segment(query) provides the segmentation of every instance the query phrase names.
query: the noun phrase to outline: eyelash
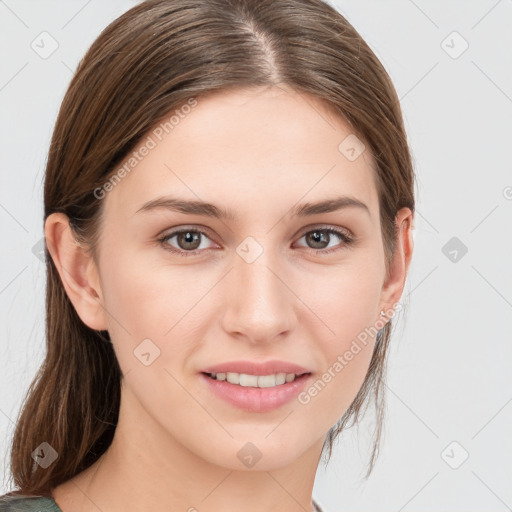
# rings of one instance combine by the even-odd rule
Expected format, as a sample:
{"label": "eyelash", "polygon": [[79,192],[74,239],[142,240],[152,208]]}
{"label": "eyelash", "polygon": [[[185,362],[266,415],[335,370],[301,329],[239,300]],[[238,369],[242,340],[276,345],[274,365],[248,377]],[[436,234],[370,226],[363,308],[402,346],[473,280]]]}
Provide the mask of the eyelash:
{"label": "eyelash", "polygon": [[[316,227],[318,228],[311,229],[303,233],[300,238],[301,238],[310,233],[317,231],[324,232],[338,236],[342,241],[342,245],[336,248],[332,248],[327,250],[323,249],[314,249],[306,247],[306,249],[316,254],[324,255],[339,251],[346,247],[351,245],[354,241],[353,237],[344,231],[329,227]],[[208,238],[209,238],[207,233],[199,229],[181,229],[172,232],[164,236],[157,239],[162,245],[164,249],[183,257],[194,256],[203,251],[204,250],[187,251],[175,249],[166,242],[173,237],[182,233],[192,232],[201,234]]]}

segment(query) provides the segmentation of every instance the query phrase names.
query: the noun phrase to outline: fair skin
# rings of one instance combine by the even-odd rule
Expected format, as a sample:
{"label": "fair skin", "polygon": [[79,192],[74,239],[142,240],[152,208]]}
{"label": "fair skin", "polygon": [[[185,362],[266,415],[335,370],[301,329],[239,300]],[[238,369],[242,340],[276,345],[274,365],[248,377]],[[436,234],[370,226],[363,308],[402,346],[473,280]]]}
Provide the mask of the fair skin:
{"label": "fair skin", "polygon": [[[64,512],[151,510],[155,512],[181,511],[310,512],[315,475],[325,436],[349,406],[363,382],[375,342],[372,337],[353,358],[307,405],[295,399],[269,412],[246,412],[222,400],[207,389],[198,373],[207,366],[227,361],[280,359],[302,365],[312,372],[310,384],[319,379],[364,329],[374,325],[401,297],[413,248],[411,211],[404,207],[395,218],[400,229],[393,261],[386,276],[377,191],[373,176],[373,159],[368,149],[352,162],[337,149],[341,141],[351,133],[350,126],[330,113],[312,97],[275,87],[269,89],[222,92],[198,100],[198,105],[103,198],[104,213],[97,265],[73,239],[65,214],[51,214],[44,225],[47,244],[66,291],[83,322],[95,330],[108,330],[124,377],[119,421],[111,447],[94,465],[53,490],[53,497]],[[181,213],[163,208],[137,212],[145,202],[167,195],[212,203],[236,213],[236,220]],[[368,208],[352,206],[304,217],[290,215],[296,203],[315,202],[343,195],[354,197]],[[160,355],[147,367],[133,354],[136,347],[148,337],[160,350]],[[205,232],[193,248],[177,235],[162,243],[156,240],[180,226]],[[250,264],[236,252],[246,237],[252,237],[264,251]],[[331,227],[350,232],[356,241],[348,245],[338,236],[326,233],[324,245],[306,233]],[[236,455],[250,441],[263,456],[252,468],[245,467]],[[194,253],[186,258],[165,248]]]}

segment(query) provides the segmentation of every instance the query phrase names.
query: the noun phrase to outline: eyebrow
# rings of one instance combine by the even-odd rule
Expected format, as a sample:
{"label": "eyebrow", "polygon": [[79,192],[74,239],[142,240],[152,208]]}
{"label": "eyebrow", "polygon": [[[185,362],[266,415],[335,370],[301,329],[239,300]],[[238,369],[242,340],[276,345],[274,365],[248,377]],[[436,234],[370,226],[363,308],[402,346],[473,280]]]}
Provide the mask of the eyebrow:
{"label": "eyebrow", "polygon": [[[226,209],[207,202],[192,200],[188,200],[167,196],[154,199],[147,202],[134,213],[144,212],[159,209],[166,209],[185,214],[192,214],[232,221],[236,221],[237,217],[232,209]],[[350,196],[341,196],[335,198],[314,202],[305,203],[292,207],[290,212],[292,216],[303,217],[312,216],[318,214],[334,212],[347,208],[357,208],[370,214],[369,209],[366,204],[355,198]]]}

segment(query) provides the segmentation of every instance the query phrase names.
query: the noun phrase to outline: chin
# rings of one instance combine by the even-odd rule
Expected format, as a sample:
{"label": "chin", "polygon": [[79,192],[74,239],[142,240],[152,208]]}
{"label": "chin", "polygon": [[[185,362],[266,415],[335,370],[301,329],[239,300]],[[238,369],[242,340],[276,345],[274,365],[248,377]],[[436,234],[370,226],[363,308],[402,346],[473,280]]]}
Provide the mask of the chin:
{"label": "chin", "polygon": [[[310,443],[296,428],[294,436],[285,431],[279,432],[279,427],[274,431],[275,426],[266,430],[265,435],[254,435],[254,427],[247,425],[247,436],[234,432],[231,428],[230,432],[235,437],[231,439],[226,435],[224,442],[218,442],[214,439],[210,438],[212,445],[210,450],[204,443],[201,447],[201,451],[198,455],[214,465],[237,471],[243,470],[254,471],[271,471],[280,469],[291,465],[319,440],[313,438]],[[321,441],[323,445],[323,435]]]}

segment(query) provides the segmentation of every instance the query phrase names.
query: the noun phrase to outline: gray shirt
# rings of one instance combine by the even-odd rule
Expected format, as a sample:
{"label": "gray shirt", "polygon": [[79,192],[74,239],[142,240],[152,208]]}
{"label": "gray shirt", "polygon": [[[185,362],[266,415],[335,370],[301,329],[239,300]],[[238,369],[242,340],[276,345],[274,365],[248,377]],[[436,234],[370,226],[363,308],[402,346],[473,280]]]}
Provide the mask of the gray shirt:
{"label": "gray shirt", "polygon": [[[62,512],[62,511],[51,497],[36,496],[24,496],[20,495],[14,496],[5,496],[0,496],[0,512]],[[313,504],[315,508],[315,512],[323,512],[316,502],[313,499]]]}

